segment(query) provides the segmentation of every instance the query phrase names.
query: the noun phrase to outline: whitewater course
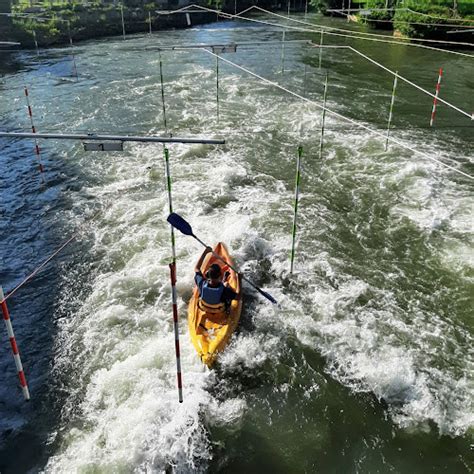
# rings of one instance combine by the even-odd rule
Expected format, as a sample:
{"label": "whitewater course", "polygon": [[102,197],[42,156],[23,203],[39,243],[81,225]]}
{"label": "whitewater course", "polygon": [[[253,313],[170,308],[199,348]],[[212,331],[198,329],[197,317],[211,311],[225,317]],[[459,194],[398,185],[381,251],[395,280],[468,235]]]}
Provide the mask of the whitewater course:
{"label": "whitewater course", "polygon": [[[125,143],[123,152],[86,152],[80,140],[39,140],[44,173],[39,173],[33,140],[0,138],[1,283],[6,294],[73,235],[77,237],[7,301],[32,400],[24,402],[5,327],[0,338],[0,470],[3,474],[29,472],[64,473],[196,472],[257,473],[364,473],[473,472],[473,221],[474,81],[473,50],[447,51],[396,44],[324,34],[323,46],[352,46],[318,48],[321,34],[310,31],[314,22],[347,29],[346,21],[307,16],[308,25],[266,15],[251,17],[260,21],[225,21],[189,29],[74,44],[77,79],[70,48],[14,52],[0,80],[0,130],[31,132],[24,91],[27,85],[36,132],[223,138],[225,145],[168,144],[174,210],[185,218],[205,243],[225,242],[240,271],[279,301],[274,306],[245,283],[243,315],[231,342],[212,370],[203,365],[190,341],[186,318],[193,287],[193,268],[203,248],[195,239],[176,233],[177,287],[184,403],[178,401],[169,265],[171,256],[168,198],[162,144]],[[236,52],[219,53],[219,121],[217,116],[216,57],[206,49],[163,49],[167,46],[237,43]],[[298,146],[302,151],[294,270],[289,274]],[[393,72],[399,71],[388,146],[385,139],[394,82]],[[443,72],[439,95],[438,108],[430,128],[433,95],[441,68]],[[322,109],[326,74],[328,78],[324,138],[321,151]],[[160,53],[167,125],[165,130],[160,75]],[[282,29],[272,23],[289,25],[282,48]],[[385,71],[360,53],[390,69]],[[304,22],[304,13],[291,17]]]}

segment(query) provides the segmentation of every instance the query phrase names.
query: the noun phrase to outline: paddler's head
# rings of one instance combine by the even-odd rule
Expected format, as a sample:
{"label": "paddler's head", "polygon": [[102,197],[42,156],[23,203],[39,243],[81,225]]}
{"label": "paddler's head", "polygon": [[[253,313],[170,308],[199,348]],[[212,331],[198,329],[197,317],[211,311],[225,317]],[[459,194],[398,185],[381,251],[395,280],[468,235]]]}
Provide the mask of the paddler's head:
{"label": "paddler's head", "polygon": [[206,273],[206,276],[210,285],[213,286],[218,286],[221,282],[221,269],[219,265],[215,263],[211,265]]}

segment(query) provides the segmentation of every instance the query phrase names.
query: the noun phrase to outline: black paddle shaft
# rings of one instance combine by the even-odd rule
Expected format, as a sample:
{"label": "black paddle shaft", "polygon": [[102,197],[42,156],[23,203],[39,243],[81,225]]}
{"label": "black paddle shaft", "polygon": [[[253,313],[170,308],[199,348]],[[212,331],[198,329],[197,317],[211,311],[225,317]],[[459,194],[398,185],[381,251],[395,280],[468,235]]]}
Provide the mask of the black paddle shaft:
{"label": "black paddle shaft", "polygon": [[[171,213],[168,217],[167,220],[172,226],[176,228],[184,234],[191,236],[194,238],[206,248],[209,246],[200,239],[193,233],[191,225],[184,219],[179,215],[175,213]],[[276,300],[268,293],[264,291],[258,287],[251,281],[246,277],[242,274],[242,279],[248,283],[254,288],[263,296],[274,304],[278,304]],[[212,250],[212,254],[239,275],[239,273],[236,268],[231,265],[227,262],[219,255]]]}

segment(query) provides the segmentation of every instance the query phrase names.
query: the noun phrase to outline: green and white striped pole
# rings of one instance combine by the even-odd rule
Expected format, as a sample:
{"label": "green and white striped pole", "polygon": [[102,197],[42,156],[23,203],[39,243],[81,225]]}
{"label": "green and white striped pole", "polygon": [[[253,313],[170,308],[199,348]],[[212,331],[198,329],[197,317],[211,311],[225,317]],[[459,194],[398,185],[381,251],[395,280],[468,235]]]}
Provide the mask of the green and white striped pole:
{"label": "green and white striped pole", "polygon": [[322,61],[323,40],[324,30],[321,29],[320,37],[319,54],[319,69],[321,69]]}
{"label": "green and white striped pole", "polygon": [[163,72],[161,54],[159,51],[159,62],[160,74],[161,92],[162,102],[163,118],[165,131],[166,135],[168,133],[167,124],[166,113],[165,98],[164,89]]}
{"label": "green and white striped pole", "polygon": [[217,119],[217,123],[219,123],[219,56],[217,53],[216,58],[216,107]]}
{"label": "green and white striped pole", "polygon": [[127,39],[126,38],[125,26],[124,19],[124,7],[123,2],[120,7],[121,13],[122,32],[123,36],[123,40]]}
{"label": "green and white striped pole", "polygon": [[282,34],[282,41],[281,60],[281,74],[285,73],[284,72],[285,53],[285,35],[286,31],[284,30]]}
{"label": "green and white striped pole", "polygon": [[292,242],[290,264],[290,274],[293,274],[295,251],[296,237],[297,219],[297,215],[299,196],[300,177],[301,167],[301,160],[303,151],[303,147],[298,145],[297,166],[295,184],[295,189],[294,212],[293,224],[292,233]]}
{"label": "green and white striped pole", "polygon": [[322,159],[323,147],[323,143],[325,124],[326,107],[326,103],[328,84],[328,75],[326,74],[323,97],[323,107],[321,121],[321,128],[320,147],[320,151],[319,155],[320,159]]}
{"label": "green and white striped pole", "polygon": [[395,100],[395,95],[397,86],[398,76],[398,71],[396,71],[394,79],[392,94],[390,107],[389,114],[387,129],[387,134],[385,146],[385,151],[387,151],[390,132],[391,123],[393,114],[393,108]]}
{"label": "green and white striped pole", "polygon": [[[169,265],[170,271],[172,295],[172,301],[173,317],[175,341],[176,364],[177,368],[177,377],[178,397],[180,404],[183,400],[181,367],[180,356],[179,331],[179,325],[176,288],[176,253],[175,240],[174,227],[170,225],[171,231],[172,261]],[[170,215],[173,212],[171,186],[171,181],[169,161],[169,153],[168,148],[164,147],[164,151],[165,167],[167,184],[169,208]]]}

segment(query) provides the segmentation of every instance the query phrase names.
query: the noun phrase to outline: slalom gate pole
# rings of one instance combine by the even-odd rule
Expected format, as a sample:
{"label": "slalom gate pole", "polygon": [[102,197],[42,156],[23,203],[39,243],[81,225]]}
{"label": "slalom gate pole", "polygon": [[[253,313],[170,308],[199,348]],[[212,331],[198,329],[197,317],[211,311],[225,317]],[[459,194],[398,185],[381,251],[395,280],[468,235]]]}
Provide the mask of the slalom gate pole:
{"label": "slalom gate pole", "polygon": [[288,0],[287,5],[288,10],[287,15],[289,19],[290,16],[290,8],[291,0]]}
{"label": "slalom gate pole", "polygon": [[385,146],[385,151],[387,151],[388,147],[391,123],[393,114],[393,108],[395,100],[395,96],[397,85],[398,75],[398,71],[396,71],[396,74],[394,78],[391,101],[390,105],[388,122],[387,129],[387,136]]}
{"label": "slalom gate pole", "polygon": [[302,155],[303,151],[303,147],[300,145],[298,148],[297,165],[295,183],[294,214],[292,232],[292,242],[290,262],[290,274],[293,274],[294,263],[295,251],[296,235],[297,221],[297,215],[299,195],[300,180],[301,160]]}
{"label": "slalom gate pole", "polygon": [[76,76],[76,80],[78,81],[78,74],[77,67],[75,59],[73,44],[72,36],[71,34],[70,21],[67,21],[68,30],[70,46],[71,46],[71,53],[73,64],[74,75]]}
{"label": "slalom gate pole", "polygon": [[282,41],[281,60],[281,74],[285,73],[284,72],[285,53],[285,35],[286,31],[284,30],[283,29],[282,37]]}
{"label": "slalom gate pole", "polygon": [[440,67],[439,72],[438,80],[437,82],[435,96],[433,101],[433,105],[430,122],[430,127],[432,127],[433,126],[436,113],[438,98],[440,90],[440,86],[443,73],[443,69],[441,68]]}
{"label": "slalom gate pole", "polygon": [[11,321],[7,305],[2,287],[0,285],[0,303],[4,321],[7,329],[8,335],[14,358],[24,398],[26,401],[30,401],[30,395],[27,383],[22,364]]}
{"label": "slalom gate pole", "polygon": [[308,0],[306,0],[305,5],[305,12],[304,19],[306,22],[308,10]]}
{"label": "slalom gate pole", "polygon": [[320,46],[319,53],[319,69],[321,69],[322,62],[323,40],[324,30],[321,29],[320,36],[320,43],[319,48]]}
{"label": "slalom gate pole", "polygon": [[321,160],[322,158],[323,148],[324,130],[325,126],[326,104],[327,93],[328,85],[328,75],[326,74],[325,84],[324,88],[323,99],[323,104],[321,121],[322,123],[321,127],[320,148],[320,152],[319,156]]}
{"label": "slalom gate pole", "polygon": [[121,18],[122,26],[123,38],[125,41],[126,37],[125,26],[124,20],[124,17],[123,2],[121,5]]}
{"label": "slalom gate pole", "polygon": [[306,88],[307,70],[307,65],[305,62],[304,66],[304,70],[303,87],[303,95],[306,95]]}
{"label": "slalom gate pole", "polygon": [[219,56],[217,53],[216,58],[216,107],[217,119],[217,123],[219,123]]}
{"label": "slalom gate pole", "polygon": [[34,29],[33,31],[33,35],[36,51],[37,56],[39,56],[39,49],[37,39],[36,31]]}
{"label": "slalom gate pole", "polygon": [[349,0],[348,3],[347,19],[347,22],[350,22],[350,18],[351,4],[351,0]]}
{"label": "slalom gate pole", "polygon": [[[29,95],[27,87],[25,85],[24,90],[25,95],[28,111],[28,113],[30,120],[33,135],[34,134],[36,134],[36,130],[34,125],[33,118],[32,110],[29,99]],[[39,170],[41,174],[42,178],[42,182],[44,183],[45,181],[43,173],[44,173],[44,169],[43,165],[41,161],[41,154],[38,142],[38,141],[35,137],[35,152],[38,162]]]}
{"label": "slalom gate pole", "polygon": [[[180,357],[180,353],[178,317],[176,286],[176,255],[175,240],[174,227],[170,225],[171,232],[172,263],[169,264],[171,281],[173,317],[174,324],[175,346],[177,373],[178,397],[180,403],[183,402],[181,369]],[[171,182],[169,159],[169,150],[164,146],[165,171],[166,175],[168,196],[169,209],[170,215],[173,211],[172,201]]]}
{"label": "slalom gate pole", "polygon": [[152,27],[151,12],[149,12],[149,33],[151,37],[152,34]]}
{"label": "slalom gate pole", "polygon": [[159,51],[159,64],[160,72],[161,92],[162,102],[163,118],[165,130],[166,135],[168,133],[167,124],[166,113],[165,98],[164,89],[163,72],[161,54]]}

